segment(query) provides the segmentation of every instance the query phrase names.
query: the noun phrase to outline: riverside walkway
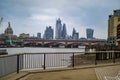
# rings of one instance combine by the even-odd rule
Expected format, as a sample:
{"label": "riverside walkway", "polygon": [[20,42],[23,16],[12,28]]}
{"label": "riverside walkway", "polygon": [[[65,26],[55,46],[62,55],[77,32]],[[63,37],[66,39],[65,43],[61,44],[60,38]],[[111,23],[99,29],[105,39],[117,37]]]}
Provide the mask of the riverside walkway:
{"label": "riverside walkway", "polygon": [[60,80],[105,80],[105,76],[109,76],[113,77],[117,75],[119,70],[120,70],[120,64],[118,63],[114,64],[104,64],[93,66],[95,65],[86,66],[71,68],[56,69],[50,70],[52,69],[48,70],[50,69],[46,70],[38,70],[24,71],[20,71],[20,73],[18,74],[14,73],[4,77],[0,78],[0,80],[57,80],[55,79]]}
{"label": "riverside walkway", "polygon": [[[112,66],[118,66],[120,65],[120,52],[118,51],[99,51],[94,52],[78,52],[70,53],[72,52],[62,53],[24,53],[20,54],[6,55],[0,56],[0,80],[57,80],[68,80],[66,79],[73,80],[104,80],[104,77],[107,76],[115,76],[120,69],[119,67],[117,68],[113,68],[112,70]],[[44,76],[41,76],[39,75],[43,75]],[[111,72],[108,71],[111,70]],[[38,76],[36,75],[39,74]],[[57,76],[52,76],[55,75]],[[64,73],[66,74],[63,74]],[[79,76],[76,76],[77,75]]]}

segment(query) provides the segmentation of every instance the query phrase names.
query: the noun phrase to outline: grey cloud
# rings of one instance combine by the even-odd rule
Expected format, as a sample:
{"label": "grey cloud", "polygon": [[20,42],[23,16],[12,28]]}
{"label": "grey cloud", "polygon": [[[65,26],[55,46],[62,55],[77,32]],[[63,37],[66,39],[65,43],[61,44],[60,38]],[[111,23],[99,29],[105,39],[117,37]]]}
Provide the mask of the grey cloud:
{"label": "grey cloud", "polygon": [[[24,32],[28,30],[26,29],[29,28],[30,30],[30,32],[36,32],[39,30],[41,32],[43,32],[46,26],[50,24],[51,26],[55,27],[55,22],[56,18],[61,17],[63,21],[64,22],[66,23],[69,30],[69,31],[73,30],[69,28],[75,27],[79,29],[83,29],[87,28],[85,27],[91,27],[97,29],[104,28],[106,29],[102,32],[107,34],[107,21],[108,15],[112,13],[113,9],[117,9],[120,8],[120,4],[119,6],[120,0],[1,0],[0,3],[0,16],[2,16],[11,21],[15,21],[13,23],[14,28],[16,29],[16,33],[18,34],[22,32],[22,28],[24,28]],[[99,29],[96,34],[100,37],[106,38],[106,36],[101,35],[99,31]],[[85,35],[83,34],[79,35],[81,36]],[[33,26],[35,27],[33,31]],[[44,18],[44,20],[40,19],[43,18]],[[86,31],[84,30],[81,32]],[[33,24],[30,24],[31,23]],[[93,27],[94,26],[96,27]],[[18,28],[20,29],[17,29]]]}

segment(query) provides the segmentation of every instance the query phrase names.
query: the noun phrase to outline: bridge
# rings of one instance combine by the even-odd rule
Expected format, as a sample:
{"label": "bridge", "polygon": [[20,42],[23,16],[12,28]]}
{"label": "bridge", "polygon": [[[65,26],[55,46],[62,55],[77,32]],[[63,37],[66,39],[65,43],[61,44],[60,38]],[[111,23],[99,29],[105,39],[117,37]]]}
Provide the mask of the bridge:
{"label": "bridge", "polygon": [[103,39],[93,39],[89,40],[91,39],[86,39],[72,40],[64,40],[66,39],[62,40],[64,39],[55,40],[51,40],[41,39],[34,38],[30,38],[28,39],[24,39],[24,44],[23,42],[24,46],[30,46],[45,47],[63,47],[74,48],[78,48],[80,46],[93,45],[102,44],[106,44],[107,42],[107,40]]}

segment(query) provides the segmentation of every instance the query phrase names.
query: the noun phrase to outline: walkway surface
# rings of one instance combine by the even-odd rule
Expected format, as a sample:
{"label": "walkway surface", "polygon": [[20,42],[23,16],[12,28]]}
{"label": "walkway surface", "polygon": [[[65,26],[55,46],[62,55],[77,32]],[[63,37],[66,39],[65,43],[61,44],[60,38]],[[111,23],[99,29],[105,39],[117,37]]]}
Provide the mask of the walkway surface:
{"label": "walkway surface", "polygon": [[95,68],[95,70],[98,80],[105,80],[105,76],[115,77],[118,73],[120,70],[120,65],[115,65],[117,66],[111,66],[103,67]]}

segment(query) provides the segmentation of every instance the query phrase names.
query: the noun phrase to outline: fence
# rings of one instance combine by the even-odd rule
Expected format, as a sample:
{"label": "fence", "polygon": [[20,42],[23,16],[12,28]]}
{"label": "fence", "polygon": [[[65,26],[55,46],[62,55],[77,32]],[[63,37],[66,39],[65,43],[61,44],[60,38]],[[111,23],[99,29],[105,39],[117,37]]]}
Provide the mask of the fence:
{"label": "fence", "polygon": [[58,53],[28,53],[12,55],[0,56],[0,77],[4,76],[11,73],[15,72],[19,73],[19,70],[23,69],[27,70],[32,69],[45,69],[43,70],[48,69],[56,68],[71,67],[87,65],[93,65],[102,64],[111,63],[115,63],[120,61],[120,52],[118,51],[98,51],[96,52],[80,52],[76,53],[78,52],[73,53],[69,52],[65,53],[64,52]]}
{"label": "fence", "polygon": [[13,55],[10,55],[0,56],[0,77],[6,75],[17,71],[18,73],[19,71],[19,70],[23,69],[22,65],[23,67],[23,54],[15,55],[17,54]]}

